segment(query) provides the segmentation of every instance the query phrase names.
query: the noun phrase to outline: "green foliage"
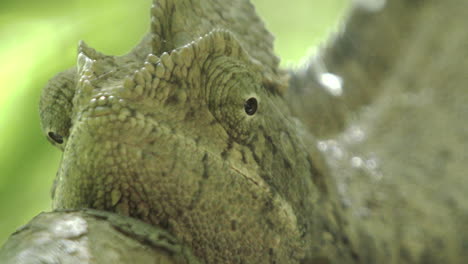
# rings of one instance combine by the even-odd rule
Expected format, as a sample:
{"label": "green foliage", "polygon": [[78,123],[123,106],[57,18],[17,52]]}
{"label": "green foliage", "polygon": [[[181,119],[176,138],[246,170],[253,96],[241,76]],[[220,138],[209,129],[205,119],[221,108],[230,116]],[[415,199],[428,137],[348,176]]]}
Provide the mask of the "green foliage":
{"label": "green foliage", "polygon": [[[41,89],[53,75],[76,64],[76,45],[81,38],[91,46],[107,54],[123,54],[136,44],[148,29],[150,0],[131,1],[127,0],[101,1],[82,0],[64,1],[52,0],[30,1],[3,0],[0,4],[0,245],[18,227],[24,224],[40,212],[50,210],[50,188],[60,161],[60,151],[52,147],[45,139],[41,132],[39,124],[38,105]],[[276,0],[253,0],[259,14],[265,19],[267,27],[277,36],[276,51],[281,56],[283,65],[296,63],[307,54],[307,50],[323,39],[334,25],[346,4],[345,0],[320,1],[296,0],[292,2]]]}

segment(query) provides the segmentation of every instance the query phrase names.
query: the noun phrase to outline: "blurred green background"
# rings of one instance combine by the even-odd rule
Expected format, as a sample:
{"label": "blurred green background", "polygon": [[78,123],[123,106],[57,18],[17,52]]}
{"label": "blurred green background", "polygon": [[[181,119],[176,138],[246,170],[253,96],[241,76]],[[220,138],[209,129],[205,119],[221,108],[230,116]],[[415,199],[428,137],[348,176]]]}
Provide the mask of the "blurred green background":
{"label": "blurred green background", "polygon": [[[147,31],[149,24],[149,8],[152,0],[103,0],[99,1],[83,0],[71,0],[67,1],[51,0],[30,1],[26,0],[1,0],[0,5],[0,246],[14,230],[42,211],[50,211],[50,197],[49,193],[62,153],[50,145],[42,134],[39,126],[38,105],[41,89],[50,78],[57,73],[74,65],[76,58],[76,47],[79,40],[83,39],[91,46],[107,54],[120,55],[125,53],[133,47]],[[328,33],[335,27],[347,4],[348,0],[336,0],[324,1],[302,0],[283,1],[279,0],[252,0],[259,14],[276,37],[275,48],[282,60],[283,66],[297,65],[303,57],[311,53],[318,43],[324,41]]]}

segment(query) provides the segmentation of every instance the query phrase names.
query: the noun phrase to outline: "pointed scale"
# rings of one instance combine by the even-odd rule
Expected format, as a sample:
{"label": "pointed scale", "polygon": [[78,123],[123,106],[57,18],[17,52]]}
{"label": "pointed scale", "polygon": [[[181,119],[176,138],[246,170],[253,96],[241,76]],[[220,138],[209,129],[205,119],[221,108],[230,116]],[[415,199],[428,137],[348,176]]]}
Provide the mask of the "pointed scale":
{"label": "pointed scale", "polygon": [[[171,52],[172,50],[180,48],[196,40],[215,29],[227,30],[233,34],[240,44],[250,56],[259,62],[264,67],[263,72],[265,79],[275,87],[278,92],[283,92],[287,86],[287,74],[279,69],[279,60],[273,52],[273,36],[266,29],[263,22],[256,14],[254,8],[249,1],[235,1],[230,3],[230,8],[226,10],[224,1],[220,0],[190,0],[170,1],[154,0],[151,13],[152,19],[151,27],[152,39],[152,49],[154,54],[159,56],[165,52]],[[244,27],[247,23],[250,27]],[[249,31],[255,29],[254,33]]]}

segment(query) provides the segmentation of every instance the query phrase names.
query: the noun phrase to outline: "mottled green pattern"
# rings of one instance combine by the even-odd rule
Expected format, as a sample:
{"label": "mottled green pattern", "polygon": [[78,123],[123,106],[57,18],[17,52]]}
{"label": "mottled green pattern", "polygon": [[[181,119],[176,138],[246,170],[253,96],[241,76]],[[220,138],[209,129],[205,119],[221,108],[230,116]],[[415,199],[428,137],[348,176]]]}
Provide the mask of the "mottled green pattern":
{"label": "mottled green pattern", "polygon": [[[356,253],[341,241],[326,240],[329,233],[346,235],[334,186],[317,151],[313,138],[292,115],[282,96],[287,86],[286,72],[280,70],[272,48],[272,39],[248,1],[235,1],[227,10],[223,1],[154,1],[151,32],[129,55],[118,57],[104,55],[80,43],[76,70],[55,77],[44,90],[40,106],[43,132],[59,145],[64,145],[64,154],[53,191],[53,209],[91,208],[107,210],[134,217],[164,228],[193,249],[194,254],[208,263],[296,263],[321,257],[333,260],[351,261]],[[249,114],[244,105],[251,97],[258,102],[258,111]],[[66,107],[61,111],[49,111]]]}

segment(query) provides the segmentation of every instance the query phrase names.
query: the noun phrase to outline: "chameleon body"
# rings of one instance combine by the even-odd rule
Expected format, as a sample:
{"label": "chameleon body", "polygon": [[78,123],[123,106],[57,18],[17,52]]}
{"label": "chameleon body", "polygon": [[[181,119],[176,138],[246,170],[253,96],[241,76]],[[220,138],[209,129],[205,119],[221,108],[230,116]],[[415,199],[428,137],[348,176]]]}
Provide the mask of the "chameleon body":
{"label": "chameleon body", "polygon": [[[380,229],[383,213],[364,223],[354,216],[357,210],[346,210],[347,204],[342,195],[343,179],[329,176],[333,173],[342,174],[338,165],[331,173],[320,150],[340,150],[335,141],[318,141],[312,132],[319,134],[327,128],[317,128],[299,113],[309,111],[295,104],[296,100],[318,100],[300,92],[306,79],[296,73],[291,82],[293,90],[288,89],[288,73],[278,68],[278,60],[272,50],[272,38],[248,1],[233,1],[227,9],[225,2],[220,0],[191,1],[187,0],[173,1],[153,1],[151,31],[129,55],[118,57],[101,54],[82,42],[79,46],[77,67],[55,76],[44,90],[40,105],[43,130],[51,142],[63,150],[63,157],[53,190],[53,208],[58,209],[91,208],[115,212],[136,218],[165,229],[190,248],[197,257],[206,263],[326,263],[376,263],[396,254],[388,244],[397,241],[394,236],[400,229]],[[405,249],[413,253],[411,245],[400,245]],[[420,259],[420,253],[407,258]]]}

